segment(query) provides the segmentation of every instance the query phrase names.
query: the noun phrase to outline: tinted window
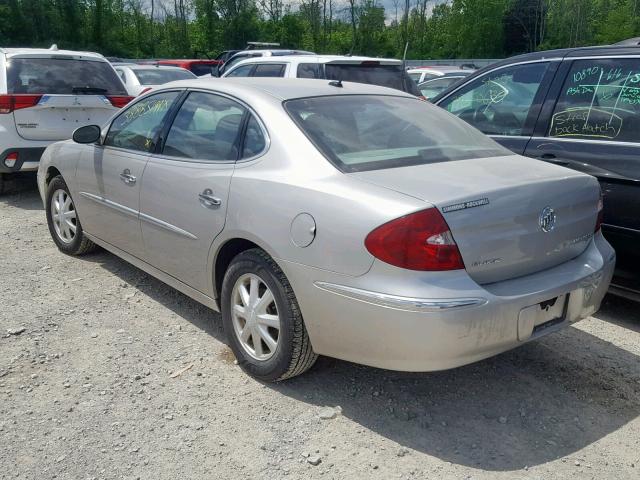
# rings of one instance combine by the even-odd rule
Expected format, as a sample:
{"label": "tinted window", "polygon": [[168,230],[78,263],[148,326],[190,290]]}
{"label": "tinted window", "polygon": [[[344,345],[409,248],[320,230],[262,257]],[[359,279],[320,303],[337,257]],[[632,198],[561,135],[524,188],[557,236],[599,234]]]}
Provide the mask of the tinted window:
{"label": "tinted window", "polygon": [[428,99],[433,98],[445,90],[451,85],[457,82],[464,77],[458,77],[452,76],[450,77],[441,77],[434,79],[421,83],[418,87],[424,97]]}
{"label": "tinted window", "polygon": [[549,136],[630,142],[640,142],[640,59],[603,59],[601,60],[580,60],[574,62],[565,81],[550,124]]}
{"label": "tinted window", "polygon": [[248,64],[250,65],[244,65],[237,68],[233,70],[227,75],[225,76],[230,77],[248,77],[250,74],[254,66],[253,64]]}
{"label": "tinted window", "polygon": [[239,134],[245,109],[235,101],[217,95],[192,92],[181,107],[171,127],[162,153],[172,156],[187,158],[217,161],[237,159]]}
{"label": "tinted window", "polygon": [[248,123],[244,141],[244,145],[242,158],[249,158],[257,155],[263,151],[266,145],[265,139],[262,131],[255,117],[251,116]]}
{"label": "tinted window", "polygon": [[480,77],[444,100],[440,105],[487,134],[519,136],[523,135],[527,136],[532,134],[529,129],[525,130],[525,125],[528,115],[545,73],[548,67],[548,63],[535,63],[504,68]]}
{"label": "tinted window", "polygon": [[8,93],[23,94],[37,93],[54,94],[84,94],[127,95],[123,85],[113,68],[105,61],[95,61],[54,58],[9,58],[7,64],[7,73]]}
{"label": "tinted window", "polygon": [[159,85],[173,81],[196,78],[193,74],[186,70],[178,70],[170,69],[154,68],[152,69],[133,69],[134,74],[142,85]]}
{"label": "tinted window", "polygon": [[360,64],[335,64],[331,63],[325,64],[325,74],[327,79],[347,81],[384,86],[400,90],[407,91],[407,82],[412,85],[417,95],[417,90],[415,84],[407,75],[401,65],[379,65],[375,62],[370,64],[366,63]]}
{"label": "tinted window", "polygon": [[213,73],[213,65],[203,64],[191,64],[189,69],[194,75],[199,76],[208,75]]}
{"label": "tinted window", "polygon": [[358,171],[504,155],[512,154],[483,134],[431,104],[413,98],[363,95],[347,96],[337,96],[290,100],[285,103],[285,107],[294,120],[324,154],[343,171]]}
{"label": "tinted window", "polygon": [[154,150],[156,134],[160,131],[164,118],[180,92],[166,92],[150,96],[126,108],[112,123],[104,143],[106,145],[140,151],[148,152]]}
{"label": "tinted window", "polygon": [[252,76],[257,77],[283,77],[285,72],[285,64],[270,64],[261,64],[257,65],[252,75]]}
{"label": "tinted window", "polygon": [[323,78],[320,64],[314,63],[316,64],[308,63],[300,63],[297,68],[297,78],[304,78],[319,79]]}

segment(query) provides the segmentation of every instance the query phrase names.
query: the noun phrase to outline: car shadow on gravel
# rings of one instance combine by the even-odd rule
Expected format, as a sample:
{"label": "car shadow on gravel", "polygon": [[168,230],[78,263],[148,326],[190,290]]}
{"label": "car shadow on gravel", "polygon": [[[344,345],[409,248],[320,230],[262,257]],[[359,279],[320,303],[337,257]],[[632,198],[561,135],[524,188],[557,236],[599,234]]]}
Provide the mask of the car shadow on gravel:
{"label": "car shadow on gravel", "polygon": [[[320,358],[315,367],[305,374],[282,383],[266,385],[272,390],[314,407],[340,406],[344,418],[397,443],[399,456],[415,450],[453,463],[491,471],[511,471],[542,464],[564,457],[580,458],[580,450],[616,431],[640,415],[640,357],[579,329],[571,327],[560,332],[496,357],[454,370],[430,373],[401,373],[366,367],[334,359]],[[96,263],[221,342],[225,341],[219,315],[106,251],[82,258]],[[603,308],[603,315],[614,314],[615,304]],[[322,429],[322,423],[341,420],[318,420]]]}
{"label": "car shadow on gravel", "polygon": [[40,198],[37,186],[36,173],[22,173],[11,178],[7,183],[5,192],[0,197],[0,203],[27,210],[43,210],[42,200]]}

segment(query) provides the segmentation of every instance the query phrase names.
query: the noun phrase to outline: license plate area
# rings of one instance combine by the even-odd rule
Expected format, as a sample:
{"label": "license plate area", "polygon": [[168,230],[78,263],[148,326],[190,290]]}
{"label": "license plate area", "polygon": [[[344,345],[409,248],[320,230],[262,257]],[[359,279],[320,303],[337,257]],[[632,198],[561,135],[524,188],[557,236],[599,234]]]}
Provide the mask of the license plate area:
{"label": "license plate area", "polygon": [[532,336],[540,333],[544,330],[557,324],[561,323],[565,320],[569,294],[565,294],[551,298],[539,303],[525,308],[520,311],[518,322],[518,336],[521,341],[525,340]]}

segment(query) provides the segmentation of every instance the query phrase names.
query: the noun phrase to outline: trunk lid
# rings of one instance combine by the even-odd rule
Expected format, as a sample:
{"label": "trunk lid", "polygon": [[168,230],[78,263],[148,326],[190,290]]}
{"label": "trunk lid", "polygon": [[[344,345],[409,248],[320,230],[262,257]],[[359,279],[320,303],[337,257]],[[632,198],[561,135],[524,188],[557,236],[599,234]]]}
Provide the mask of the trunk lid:
{"label": "trunk lid", "polygon": [[17,110],[13,113],[17,132],[23,138],[29,140],[36,140],[57,141],[71,138],[74,130],[84,125],[103,125],[117,110],[105,96],[99,95],[43,95],[38,104],[33,107]]}
{"label": "trunk lid", "polygon": [[432,204],[440,210],[449,226],[463,258],[467,272],[478,283],[491,283],[525,275],[549,268],[574,258],[584,251],[592,237],[596,221],[599,187],[595,178],[561,167],[515,155],[360,172],[349,175],[420,199]]}

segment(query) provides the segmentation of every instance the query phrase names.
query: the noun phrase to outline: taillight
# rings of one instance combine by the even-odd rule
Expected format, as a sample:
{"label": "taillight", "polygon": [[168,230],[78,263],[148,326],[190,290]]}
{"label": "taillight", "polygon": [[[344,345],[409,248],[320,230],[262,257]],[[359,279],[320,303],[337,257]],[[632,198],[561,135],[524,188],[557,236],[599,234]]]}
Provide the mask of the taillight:
{"label": "taillight", "polygon": [[18,152],[12,152],[8,154],[7,154],[4,161],[5,165],[9,168],[13,168],[18,160],[19,156]]}
{"label": "taillight", "polygon": [[115,108],[121,108],[128,104],[135,97],[127,96],[107,96],[107,98]]}
{"label": "taillight", "polygon": [[36,106],[42,97],[42,95],[12,94],[7,95],[0,95],[0,114],[9,114],[16,110]]}
{"label": "taillight", "polygon": [[380,260],[395,266],[412,270],[431,271],[438,271],[464,269],[464,263],[456,243],[444,218],[436,208],[431,208],[407,215],[391,221],[373,230],[365,239],[365,246],[370,253]]}
{"label": "taillight", "polygon": [[598,203],[598,208],[596,224],[595,226],[594,233],[597,233],[601,228],[601,226],[603,222],[603,196],[601,192],[600,195]]}

